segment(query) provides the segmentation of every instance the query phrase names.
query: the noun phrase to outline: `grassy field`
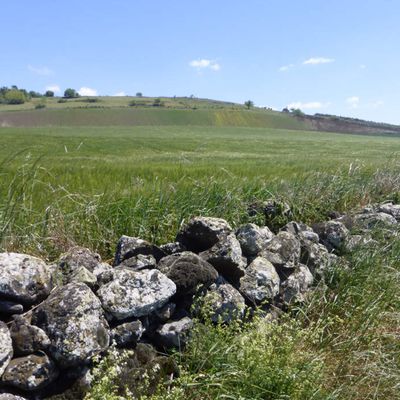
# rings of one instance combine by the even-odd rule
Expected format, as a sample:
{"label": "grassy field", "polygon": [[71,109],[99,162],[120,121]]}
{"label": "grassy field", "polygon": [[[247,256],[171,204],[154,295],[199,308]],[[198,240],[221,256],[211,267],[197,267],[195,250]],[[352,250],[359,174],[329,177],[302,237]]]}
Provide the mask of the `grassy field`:
{"label": "grassy field", "polygon": [[[348,210],[371,202],[388,199],[400,201],[400,138],[335,134],[271,128],[217,126],[204,121],[204,126],[185,125],[99,126],[9,127],[0,129],[0,231],[1,249],[23,251],[39,255],[51,261],[72,244],[84,245],[100,252],[104,259],[111,259],[118,236],[125,234],[138,236],[160,243],[172,240],[181,223],[193,215],[207,215],[225,218],[235,226],[248,221],[263,223],[260,216],[250,217],[247,212],[248,205],[271,198],[283,199],[292,207],[295,219],[311,222],[324,219],[330,210]],[[296,311],[297,318],[284,319],[279,325],[267,325],[260,320],[244,327],[199,329],[186,353],[176,357],[183,374],[173,387],[161,387],[156,399],[355,399],[400,399],[399,296],[399,242],[396,236],[381,239],[380,246],[347,256],[351,270],[336,269],[325,286],[318,287],[308,304]],[[115,400],[111,387],[100,379],[90,398]]]}

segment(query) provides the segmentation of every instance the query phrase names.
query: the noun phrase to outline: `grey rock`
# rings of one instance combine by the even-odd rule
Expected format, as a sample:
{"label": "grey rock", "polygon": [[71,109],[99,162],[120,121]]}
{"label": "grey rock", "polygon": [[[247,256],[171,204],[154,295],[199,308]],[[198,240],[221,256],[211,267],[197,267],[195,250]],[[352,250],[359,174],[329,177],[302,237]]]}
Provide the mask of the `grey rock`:
{"label": "grey rock", "polygon": [[258,257],[247,267],[245,276],[240,279],[240,291],[248,300],[254,304],[259,304],[265,301],[273,300],[275,296],[279,293],[280,278],[274,266],[266,258]]}
{"label": "grey rock", "polygon": [[381,212],[388,214],[392,216],[398,221],[400,221],[400,205],[398,204],[393,204],[393,202],[389,202],[387,203],[382,204],[378,207],[378,211]]}
{"label": "grey rock", "polygon": [[139,254],[136,256],[131,257],[127,259],[126,259],[119,264],[118,267],[124,267],[139,271],[139,270],[156,268],[155,267],[157,262],[154,256],[150,254],[146,255]]}
{"label": "grey rock", "polygon": [[296,236],[289,232],[281,231],[266,245],[265,249],[259,254],[265,258],[269,261],[276,267],[280,269],[291,269],[295,268],[299,261],[300,257],[300,241],[296,237]]}
{"label": "grey rock", "polygon": [[58,288],[40,305],[32,312],[32,323],[45,331],[51,342],[49,349],[50,354],[62,367],[75,366],[87,363],[95,355],[106,349],[109,344],[109,327],[103,316],[103,310],[100,301],[86,284],[80,283],[70,283],[62,287]]}
{"label": "grey rock", "polygon": [[22,317],[18,316],[14,316],[14,319],[11,324],[10,328],[10,332],[13,344],[14,351],[15,355],[19,356],[32,354],[40,350],[45,350],[50,346],[50,341],[47,335],[43,330],[36,326],[30,324]]}
{"label": "grey rock", "polygon": [[250,223],[240,227],[236,232],[236,236],[239,242],[242,249],[243,254],[249,257],[258,255],[259,253],[272,238],[273,238],[274,234],[270,231],[268,227],[259,227],[254,224]]}
{"label": "grey rock", "polygon": [[366,230],[373,229],[379,227],[389,227],[393,226],[397,224],[396,218],[389,214],[382,212],[373,212],[369,213],[356,214],[353,218],[353,222],[355,227],[359,229]]}
{"label": "grey rock", "polygon": [[159,247],[139,238],[126,236],[124,234],[119,240],[117,246],[114,262],[114,266],[117,266],[123,262],[123,261],[136,256],[140,254],[143,255],[152,255],[158,261],[166,255]]}
{"label": "grey rock", "polygon": [[350,235],[346,244],[346,249],[350,251],[352,251],[360,247],[366,246],[369,245],[369,246],[378,244],[376,243],[378,242],[374,240],[368,235]]}
{"label": "grey rock", "polygon": [[23,313],[24,307],[23,309],[23,305],[12,301],[4,300],[0,300],[0,314],[12,315],[13,314],[19,314]]}
{"label": "grey rock", "polygon": [[217,243],[221,236],[229,235],[232,231],[231,226],[223,219],[207,217],[194,217],[180,230],[175,240],[180,243],[190,251],[197,253],[207,250]]}
{"label": "grey rock", "polygon": [[26,400],[28,399],[24,398],[23,397],[8,393],[1,393],[0,396],[0,400]]}
{"label": "grey rock", "polygon": [[332,263],[332,254],[330,254],[325,246],[319,243],[312,242],[307,240],[303,240],[301,244],[301,262],[308,266],[313,275],[318,275],[320,278],[323,274]]}
{"label": "grey rock", "polygon": [[16,253],[0,253],[0,295],[10,300],[27,304],[32,304],[44,298],[50,293],[51,287],[51,272],[48,266],[41,259],[28,255]]}
{"label": "grey rock", "polygon": [[2,377],[3,383],[25,391],[32,391],[42,389],[53,381],[58,377],[58,370],[54,362],[44,353],[40,352],[40,353],[30,355],[23,357],[13,359],[8,365]]}
{"label": "grey rock", "polygon": [[226,323],[239,318],[243,318],[245,307],[245,301],[240,292],[231,285],[220,278],[218,282],[210,286],[203,300],[205,308],[205,310],[211,310],[211,320],[214,322],[221,322]]}
{"label": "grey rock", "polygon": [[181,243],[177,242],[173,242],[171,243],[167,243],[165,244],[160,246],[160,249],[167,255],[169,255],[182,252],[187,251],[186,247]]}
{"label": "grey rock", "polygon": [[199,286],[209,287],[218,278],[218,273],[213,266],[194,253],[188,252],[184,252],[171,255],[164,258],[158,264],[157,268],[176,284],[177,295],[190,295],[195,294]]}
{"label": "grey rock", "polygon": [[349,231],[343,223],[335,220],[325,222],[316,224],[313,226],[314,230],[319,234],[320,240],[327,248],[330,251],[340,251],[344,249],[346,245],[348,238],[350,234]]}
{"label": "grey rock", "polygon": [[65,253],[60,256],[58,264],[60,269],[64,274],[68,275],[75,271],[78,268],[83,267],[87,269],[88,271],[93,272],[100,262],[101,264],[101,259],[100,255],[94,252],[87,248],[76,246],[71,248]]}
{"label": "grey rock", "polygon": [[176,304],[174,303],[168,303],[161,308],[157,310],[155,310],[155,314],[160,321],[165,322],[172,318],[173,315],[176,309]]}
{"label": "grey rock", "polygon": [[96,277],[96,279],[103,273],[107,272],[112,271],[113,267],[107,263],[103,262],[101,262],[94,268],[92,272]]}
{"label": "grey rock", "polygon": [[97,293],[105,310],[117,319],[121,320],[129,317],[139,317],[147,315],[166,304],[170,298],[176,291],[176,286],[174,282],[157,269],[150,270],[136,271],[126,268],[114,268],[114,280],[101,286]]}
{"label": "grey rock", "polygon": [[242,253],[239,241],[238,241],[233,233],[225,237],[221,237],[219,241],[213,246],[210,249],[200,253],[199,256],[215,267],[216,270],[226,279],[231,282],[236,282],[244,275],[246,264],[242,258]]}
{"label": "grey rock", "polygon": [[13,350],[12,341],[9,330],[7,326],[4,322],[0,321],[0,376],[2,375],[13,356]]}
{"label": "grey rock", "polygon": [[97,277],[91,272],[83,266],[80,266],[75,269],[69,276],[67,280],[68,283],[75,282],[79,283],[83,283],[87,285],[92,288],[97,284]]}
{"label": "grey rock", "polygon": [[313,282],[313,277],[310,271],[306,265],[299,264],[297,270],[288,277],[281,285],[280,292],[283,302],[287,304],[290,304],[294,302],[300,302],[304,301],[304,297],[309,289]]}
{"label": "grey rock", "polygon": [[185,317],[180,320],[166,323],[162,327],[157,330],[157,335],[158,339],[162,345],[167,348],[171,348],[173,347],[180,348],[184,347],[186,343],[189,336],[190,331],[193,326],[193,322],[189,317]]}
{"label": "grey rock", "polygon": [[111,330],[111,338],[113,343],[114,341],[117,346],[122,347],[130,345],[136,345],[139,340],[144,332],[143,324],[139,320],[137,321],[129,322],[122,324]]}
{"label": "grey rock", "polygon": [[280,230],[285,231],[286,231],[291,233],[300,239],[300,241],[305,240],[312,241],[310,242],[318,243],[319,241],[319,235],[313,231],[313,229],[309,226],[303,223],[299,222],[292,221],[287,224]]}

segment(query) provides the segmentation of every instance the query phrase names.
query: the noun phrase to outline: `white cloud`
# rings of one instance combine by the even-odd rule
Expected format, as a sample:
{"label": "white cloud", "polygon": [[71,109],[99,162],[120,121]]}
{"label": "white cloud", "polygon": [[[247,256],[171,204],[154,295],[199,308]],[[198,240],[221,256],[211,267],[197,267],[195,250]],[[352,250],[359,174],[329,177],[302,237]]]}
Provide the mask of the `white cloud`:
{"label": "white cloud", "polygon": [[296,102],[290,103],[287,107],[287,108],[292,109],[292,108],[305,110],[306,109],[319,109],[328,107],[331,104],[329,103],[323,103],[316,101],[312,102]]}
{"label": "white cloud", "polygon": [[293,68],[294,66],[294,64],[288,64],[290,65],[285,65],[280,67],[279,70],[279,71],[284,72],[285,72]]}
{"label": "white cloud", "polygon": [[57,85],[48,85],[50,86],[46,86],[45,90],[48,91],[48,90],[53,92],[56,93],[62,92],[61,91],[61,90],[59,86]]}
{"label": "white cloud", "polygon": [[118,92],[112,95],[112,96],[117,97],[127,96],[127,94],[123,91],[119,92]]}
{"label": "white cloud", "polygon": [[81,87],[78,91],[79,95],[84,96],[97,96],[97,91],[94,89],[87,87]]}
{"label": "white cloud", "polygon": [[318,57],[314,57],[308,59],[303,62],[303,65],[314,65],[330,63],[334,62],[335,60],[330,58]]}
{"label": "white cloud", "polygon": [[360,98],[357,96],[351,96],[346,99],[346,103],[352,108],[358,108],[360,102]]}
{"label": "white cloud", "polygon": [[207,68],[211,69],[215,71],[219,71],[221,68],[220,64],[212,60],[206,59],[200,59],[196,60],[192,60],[189,64],[191,67],[199,69],[203,69]]}
{"label": "white cloud", "polygon": [[29,71],[38,75],[46,76],[51,75],[54,73],[52,70],[45,66],[37,67],[31,65],[27,65],[29,66],[27,67]]}

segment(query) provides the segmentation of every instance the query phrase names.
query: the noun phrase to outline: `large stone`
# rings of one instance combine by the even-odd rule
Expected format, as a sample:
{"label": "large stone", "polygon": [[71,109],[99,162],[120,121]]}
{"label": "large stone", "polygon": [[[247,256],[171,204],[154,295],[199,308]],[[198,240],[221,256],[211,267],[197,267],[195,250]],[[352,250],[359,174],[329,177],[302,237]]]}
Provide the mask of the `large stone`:
{"label": "large stone", "polygon": [[183,243],[175,242],[170,242],[172,243],[167,243],[165,244],[160,246],[160,249],[167,255],[169,255],[182,252],[187,251],[186,247],[181,244]]}
{"label": "large stone", "polygon": [[378,208],[378,211],[384,213],[388,214],[392,216],[398,221],[400,221],[400,204],[393,204],[392,202],[388,202],[388,203],[381,204]]}
{"label": "large stone", "polygon": [[288,277],[281,285],[280,292],[283,302],[287,304],[290,304],[294,302],[300,302],[304,301],[304,295],[306,294],[313,282],[313,277],[310,271],[306,265],[299,264],[297,270]]}
{"label": "large stone", "polygon": [[240,292],[231,285],[220,278],[216,283],[210,286],[203,300],[206,313],[207,312],[211,312],[211,320],[214,322],[220,322],[224,323],[229,322],[235,319],[243,317],[245,308],[245,301]]}
{"label": "large stone", "polygon": [[259,304],[264,302],[273,300],[279,292],[280,278],[274,266],[266,258],[258,257],[247,267],[245,276],[240,279],[240,291],[252,304]]}
{"label": "large stone", "polygon": [[298,264],[300,257],[300,241],[296,237],[296,236],[289,232],[281,231],[266,245],[265,249],[259,254],[263,257],[270,261],[274,266],[280,270],[285,269],[293,269]]}
{"label": "large stone", "polygon": [[114,342],[117,346],[122,347],[130,345],[136,345],[140,339],[144,331],[143,325],[140,320],[136,320],[138,321],[128,322],[120,325],[111,330],[111,336],[112,342]]}
{"label": "large stone", "polygon": [[0,321],[0,376],[2,375],[13,356],[13,350],[12,341],[9,330],[7,326],[4,322]]}
{"label": "large stone", "polygon": [[118,266],[119,267],[124,267],[132,269],[137,271],[145,269],[152,269],[156,267],[156,263],[157,263],[155,258],[152,254],[146,255],[139,254],[136,256],[134,256],[127,259],[121,262]]}
{"label": "large stone", "polygon": [[36,326],[29,324],[26,319],[20,316],[14,316],[14,319],[11,324],[10,328],[10,332],[13,344],[14,351],[15,355],[19,356],[32,354],[40,350],[45,350],[50,346],[50,341],[47,335],[43,330]]}
{"label": "large stone", "polygon": [[58,263],[59,267],[64,273],[68,274],[72,273],[76,269],[82,267],[86,268],[88,271],[93,272],[100,262],[101,264],[101,259],[100,255],[94,252],[87,248],[76,246],[71,248],[65,253],[61,255]]}
{"label": "large stone", "polygon": [[101,303],[88,286],[82,283],[71,283],[57,289],[37,308],[33,310],[32,323],[45,331],[51,342],[49,349],[50,355],[64,367],[80,365],[89,362],[92,357],[107,348],[109,344],[109,327],[104,317]]}
{"label": "large stone", "polygon": [[312,242],[307,240],[303,240],[301,244],[301,262],[308,266],[313,275],[322,276],[324,271],[330,266],[332,262],[332,258],[333,254],[330,254],[325,246],[319,243]]}
{"label": "large stone", "polygon": [[210,249],[200,253],[200,256],[209,263],[214,266],[217,271],[226,279],[231,282],[237,282],[244,274],[246,263],[242,258],[242,253],[239,241],[238,241],[233,233],[225,237],[221,237],[219,241]]}
{"label": "large stone", "polygon": [[226,236],[232,232],[231,226],[223,219],[207,217],[194,217],[180,230],[175,240],[180,243],[190,251],[197,253],[207,250],[217,243],[221,236]]}
{"label": "large stone", "polygon": [[51,270],[41,259],[28,255],[16,253],[0,253],[0,295],[8,300],[12,300],[26,304],[32,304],[44,298],[50,293],[51,287]]}
{"label": "large stone", "polygon": [[188,252],[184,252],[171,255],[164,258],[158,263],[158,269],[176,284],[177,292],[178,295],[191,295],[196,293],[198,287],[201,286],[209,287],[218,278],[218,273],[213,266],[194,253]]}
{"label": "large stone", "polygon": [[27,400],[26,398],[9,393],[1,393],[0,396],[0,400]]}
{"label": "large stone", "polygon": [[24,307],[23,309],[23,305],[12,301],[4,300],[0,300],[0,314],[10,315],[23,313]]}
{"label": "large stone", "polygon": [[145,316],[167,303],[171,296],[175,294],[176,290],[176,286],[174,282],[157,269],[150,270],[136,271],[126,268],[114,268],[114,280],[105,284],[98,290],[97,294],[100,299],[105,310],[117,319],[121,320],[129,317],[138,317]]}
{"label": "large stone", "polygon": [[14,359],[12,359],[2,377],[2,381],[6,384],[25,391],[32,391],[42,389],[56,379],[58,375],[58,371],[54,362],[43,352],[38,353]]}
{"label": "large stone", "polygon": [[396,225],[397,221],[395,217],[390,214],[383,212],[366,212],[368,213],[356,214],[353,218],[354,227],[363,230],[368,230],[380,227],[390,227]]}
{"label": "large stone", "polygon": [[175,347],[180,348],[184,347],[186,343],[189,336],[190,331],[193,326],[193,322],[189,317],[185,317],[178,321],[169,322],[165,324],[157,330],[157,338],[162,346],[169,348]]}
{"label": "large stone", "polygon": [[240,227],[236,232],[236,236],[239,242],[242,249],[243,254],[248,257],[254,256],[258,255],[268,242],[272,239],[274,235],[268,227],[259,227],[254,224],[250,223]]}
{"label": "large stone", "polygon": [[318,233],[321,242],[326,246],[329,251],[341,251],[345,249],[347,241],[350,235],[349,231],[343,223],[335,220],[324,222],[316,224],[313,227],[315,232]]}
{"label": "large stone", "polygon": [[123,261],[135,256],[142,255],[152,255],[158,261],[166,255],[159,247],[139,238],[127,236],[123,235],[118,242],[114,261],[114,265],[116,266],[120,265]]}
{"label": "large stone", "polygon": [[293,234],[302,241],[305,240],[317,243],[319,242],[319,235],[313,231],[313,229],[309,226],[303,223],[299,222],[291,221],[280,230],[289,232]]}

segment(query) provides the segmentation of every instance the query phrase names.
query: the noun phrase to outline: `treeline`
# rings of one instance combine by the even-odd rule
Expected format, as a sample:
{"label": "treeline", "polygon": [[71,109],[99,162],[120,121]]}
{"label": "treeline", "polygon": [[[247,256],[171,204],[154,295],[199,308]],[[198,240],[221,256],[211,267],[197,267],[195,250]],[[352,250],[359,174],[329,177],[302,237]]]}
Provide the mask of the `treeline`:
{"label": "treeline", "polygon": [[33,98],[50,97],[54,97],[54,91],[47,90],[44,94],[34,91],[28,91],[25,89],[21,89],[14,85],[10,87],[5,86],[0,88],[0,104],[22,104],[29,100]]}

